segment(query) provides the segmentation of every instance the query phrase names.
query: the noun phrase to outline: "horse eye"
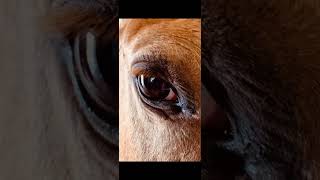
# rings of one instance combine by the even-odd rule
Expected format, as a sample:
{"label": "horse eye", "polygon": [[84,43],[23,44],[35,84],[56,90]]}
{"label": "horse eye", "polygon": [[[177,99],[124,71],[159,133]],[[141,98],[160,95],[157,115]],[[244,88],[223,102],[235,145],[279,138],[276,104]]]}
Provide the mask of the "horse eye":
{"label": "horse eye", "polygon": [[137,77],[138,84],[138,88],[142,95],[149,99],[149,100],[156,101],[165,101],[176,102],[178,99],[174,89],[172,85],[165,80],[161,78],[154,76],[147,76],[142,74]]}
{"label": "horse eye", "polygon": [[116,56],[113,55],[118,53],[114,48],[119,46],[114,42],[118,40],[103,41],[98,36],[91,32],[86,33],[79,33],[74,41],[73,48],[73,57],[72,61],[68,61],[67,63],[70,79],[72,83],[75,96],[79,106],[83,113],[87,121],[95,131],[97,133],[110,143],[117,146],[118,144],[118,117],[116,104],[117,104],[116,92],[113,87],[117,85],[107,77],[112,71],[109,69],[103,69],[106,67],[113,67],[105,63],[109,62],[113,64],[117,62]]}

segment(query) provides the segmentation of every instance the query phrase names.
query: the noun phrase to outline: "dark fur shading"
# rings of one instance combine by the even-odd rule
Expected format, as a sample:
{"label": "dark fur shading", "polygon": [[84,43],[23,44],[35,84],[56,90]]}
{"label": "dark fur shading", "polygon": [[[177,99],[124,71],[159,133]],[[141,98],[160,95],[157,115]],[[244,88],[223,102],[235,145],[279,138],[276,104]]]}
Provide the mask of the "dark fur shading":
{"label": "dark fur shading", "polygon": [[[319,5],[316,1],[288,0],[277,1],[273,0],[240,0],[234,1],[224,0],[202,1],[202,81],[217,101],[227,112],[232,126],[233,138],[218,144],[210,141],[210,137],[203,137],[203,156],[205,172],[205,177],[210,179],[214,177],[224,179],[233,179],[235,176],[240,179],[319,179],[320,145],[320,120],[320,10]],[[220,175],[224,172],[229,176]]]}
{"label": "dark fur shading", "polygon": [[[85,117],[100,133],[108,131],[112,131],[112,134],[118,134],[118,129],[108,130],[110,125],[118,127],[118,51],[118,11],[117,2],[97,0],[94,1],[82,0],[73,1],[54,1],[52,4],[53,7],[49,14],[49,31],[62,34],[64,39],[69,42],[70,46],[73,50],[73,57],[74,63],[67,61],[70,73],[69,78],[72,80],[75,92],[78,98],[79,104],[84,114],[91,117]],[[91,74],[87,64],[88,60],[85,56],[85,48],[80,53],[80,58],[76,58],[75,48],[86,47],[84,41],[76,46],[76,39],[83,38],[89,32],[94,35],[96,40],[96,54],[97,62],[91,62],[91,64],[96,63],[98,69],[93,70],[104,78],[99,80]],[[111,138],[115,143],[118,138],[105,136],[106,139]],[[76,65],[79,60],[81,67]],[[100,117],[96,120],[94,120],[96,116]],[[79,78],[82,73],[83,78]]]}
{"label": "dark fur shading", "polygon": [[[70,119],[70,121],[77,121],[82,124],[84,128],[79,130],[79,134],[85,136],[84,141],[79,137],[82,146],[86,152],[85,157],[95,157],[89,159],[98,165],[98,169],[88,169],[89,172],[94,173],[101,169],[105,169],[103,173],[95,175],[94,179],[102,179],[110,177],[118,179],[118,146],[113,142],[117,141],[118,131],[116,130],[118,123],[118,39],[118,8],[117,1],[91,0],[73,0],[63,1],[59,0],[53,2],[51,10],[47,15],[46,30],[52,34],[62,34],[62,41],[68,46],[67,50],[60,44],[61,36],[56,36],[52,36],[53,47],[56,51],[60,60],[64,61],[62,69],[68,69],[69,73],[65,74],[65,79],[68,83],[70,89],[65,89],[73,95],[72,99],[75,106],[80,112],[72,112],[81,115],[82,119]],[[99,68],[99,72],[103,77],[103,81],[99,81],[101,84],[95,82],[85,81],[78,76],[82,73],[88,75],[88,71],[84,71],[88,66],[88,61],[85,56],[82,56],[85,50],[81,51],[78,60],[74,49],[84,47],[85,43],[76,45],[76,39],[85,37],[87,32],[91,32],[95,36],[96,42],[96,46],[97,64]],[[101,105],[89,97],[89,92],[95,95],[95,97],[101,97],[101,91],[102,84],[109,92],[104,94],[103,100],[108,100],[108,102],[102,102],[106,105],[109,112],[102,112],[100,108],[97,104]],[[82,67],[75,66],[76,62],[81,62]],[[78,169],[78,164],[73,167]],[[68,56],[68,53],[72,53],[72,56]],[[58,37],[59,40],[54,38]],[[56,41],[59,41],[57,45]],[[68,52],[65,51],[72,50]]]}
{"label": "dark fur shading", "polygon": [[57,0],[52,3],[53,6],[52,11],[49,12],[49,30],[55,30],[61,32],[69,39],[73,39],[77,34],[81,32],[85,32],[89,30],[94,30],[98,36],[114,36],[118,31],[118,27],[113,26],[118,23],[118,1],[114,0],[90,0],[68,0],[70,1],[62,0]]}
{"label": "dark fur shading", "polygon": [[[20,0],[15,1],[9,0],[2,0],[0,4],[1,41],[0,46],[1,57],[0,64],[1,93],[0,98],[0,180],[62,180],[119,179],[118,166],[118,148],[111,147],[96,136],[83,125],[86,120],[77,106],[71,84],[65,71],[65,65],[61,61],[71,61],[72,57],[67,43],[60,43],[60,39],[53,45],[46,37],[55,37],[54,33],[43,32],[40,27],[44,22],[40,23],[38,18],[46,14],[49,7],[47,0],[34,0],[30,1]],[[67,0],[65,6],[53,6],[50,14],[62,14],[67,7],[72,8],[72,2],[78,10],[87,10],[91,7],[81,1]],[[72,27],[73,21],[67,21],[67,17],[62,24],[70,24],[62,27]],[[117,5],[108,5],[113,12],[117,12]],[[99,7],[102,5],[92,5],[92,7]],[[55,53],[52,49],[53,48],[60,53]],[[47,18],[44,23],[50,23]],[[56,30],[56,26],[51,26]]]}

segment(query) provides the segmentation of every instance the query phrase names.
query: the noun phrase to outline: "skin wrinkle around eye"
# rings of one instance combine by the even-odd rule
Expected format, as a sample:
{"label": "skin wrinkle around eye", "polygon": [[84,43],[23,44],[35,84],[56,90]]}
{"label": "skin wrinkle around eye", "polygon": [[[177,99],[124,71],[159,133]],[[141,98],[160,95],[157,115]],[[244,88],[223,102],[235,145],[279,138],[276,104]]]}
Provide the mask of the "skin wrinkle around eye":
{"label": "skin wrinkle around eye", "polygon": [[[180,118],[175,116],[169,119],[174,119],[176,118],[181,119],[185,118],[186,119],[192,119],[200,115],[194,109],[196,100],[188,83],[184,78],[176,78],[181,76],[178,69],[174,66],[172,67],[166,58],[162,58],[165,56],[160,56],[160,58],[150,55],[142,56],[142,58],[137,58],[133,61],[133,65],[131,66],[131,70],[133,79],[135,79],[141,74],[150,75],[154,75],[167,80],[173,87],[178,98],[178,102],[174,104],[184,115]],[[141,96],[143,96],[139,91],[137,87],[136,92]],[[146,104],[150,105],[151,101]],[[140,97],[144,100],[145,98]],[[169,115],[165,117],[170,117]],[[184,107],[186,103],[186,107]],[[168,108],[165,109],[169,110]]]}
{"label": "skin wrinkle around eye", "polygon": [[[194,69],[200,68],[200,31],[196,28],[192,28],[191,32],[191,36],[185,32],[186,28],[175,26],[174,30],[178,29],[176,33],[167,33],[168,31],[163,36],[161,32],[155,31],[160,35],[153,39],[154,34],[148,34],[139,24],[137,29],[141,30],[139,37],[133,39],[125,37],[120,39],[120,41],[130,41],[128,42],[120,42],[120,49],[122,44],[126,44],[125,54],[131,54],[128,64],[133,64],[137,61],[144,61],[158,64],[165,67],[162,68],[167,70],[168,77],[172,83],[178,86],[177,89],[180,89],[183,94],[188,98],[198,102],[200,101],[200,97],[192,97],[194,96],[191,92],[197,91],[192,88],[189,84],[195,84],[200,88],[200,79],[195,82],[188,82],[184,79],[192,80],[182,73],[181,70],[183,68],[190,73],[189,76],[200,77],[199,71],[188,69],[189,65],[189,59],[194,59],[198,66]],[[164,22],[163,24],[157,22],[153,24],[149,21],[147,22],[156,28],[161,28],[167,26]],[[126,30],[130,24],[134,24],[131,19],[126,27],[125,22],[119,27],[123,27]],[[189,23],[192,24],[190,28],[195,26],[200,21],[194,20],[197,23]],[[125,31],[120,28],[120,32]],[[195,106],[199,107],[200,103]],[[193,36],[193,40],[189,38]],[[167,52],[164,56],[163,52]],[[167,30],[167,27],[162,29]]]}

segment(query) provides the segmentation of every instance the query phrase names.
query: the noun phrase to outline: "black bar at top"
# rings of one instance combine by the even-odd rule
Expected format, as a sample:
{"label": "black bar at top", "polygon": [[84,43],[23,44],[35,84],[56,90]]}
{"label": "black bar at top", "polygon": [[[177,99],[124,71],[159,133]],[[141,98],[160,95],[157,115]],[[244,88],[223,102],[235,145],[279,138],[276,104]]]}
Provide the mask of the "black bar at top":
{"label": "black bar at top", "polygon": [[201,18],[201,0],[119,0],[119,18]]}

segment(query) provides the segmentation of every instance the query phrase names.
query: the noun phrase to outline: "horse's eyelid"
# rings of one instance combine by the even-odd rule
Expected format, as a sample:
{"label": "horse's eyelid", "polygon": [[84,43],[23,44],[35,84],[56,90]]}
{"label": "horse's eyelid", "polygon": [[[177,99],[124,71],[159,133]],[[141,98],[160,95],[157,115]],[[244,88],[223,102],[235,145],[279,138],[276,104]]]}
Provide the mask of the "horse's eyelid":
{"label": "horse's eyelid", "polygon": [[168,68],[158,63],[150,61],[144,60],[137,60],[132,63],[131,70],[131,74],[134,76],[136,76],[142,73],[143,73],[146,75],[155,75],[165,78],[163,77],[167,77],[167,72],[166,74],[167,69]]}
{"label": "horse's eyelid", "polygon": [[150,53],[142,55],[141,55],[135,58],[134,59],[131,65],[131,67],[135,65],[136,64],[143,63],[148,64],[148,63],[152,65],[152,64],[157,65],[162,67],[166,67],[168,65],[168,61],[167,56],[156,53]]}

